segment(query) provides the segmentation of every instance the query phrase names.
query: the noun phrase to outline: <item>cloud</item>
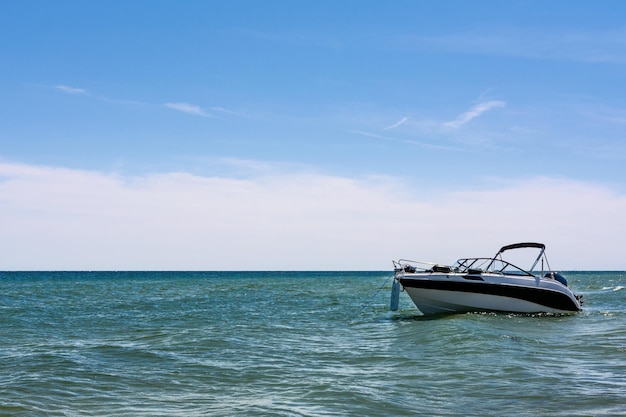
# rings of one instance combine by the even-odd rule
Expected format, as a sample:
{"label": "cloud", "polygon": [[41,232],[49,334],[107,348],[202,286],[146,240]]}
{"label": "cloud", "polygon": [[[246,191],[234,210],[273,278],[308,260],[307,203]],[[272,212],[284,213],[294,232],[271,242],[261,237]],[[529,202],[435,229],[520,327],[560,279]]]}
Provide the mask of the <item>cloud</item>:
{"label": "cloud", "polygon": [[[135,100],[122,99],[118,99],[112,98],[106,96],[93,93],[85,89],[60,85],[56,85],[51,87],[66,94],[87,96],[92,99],[110,103],[130,105],[140,105],[144,106],[149,104],[147,103]],[[51,86],[46,86],[47,88]]]}
{"label": "cloud", "polygon": [[389,130],[394,129],[400,126],[409,120],[409,118],[405,116],[397,122],[383,129],[385,130]]}
{"label": "cloud", "polygon": [[88,94],[87,90],[80,88],[71,87],[62,85],[58,85],[53,87],[60,91],[68,94],[79,95],[84,95]]}
{"label": "cloud", "polygon": [[3,254],[3,269],[27,269],[264,270],[389,270],[391,260],[401,257],[452,263],[457,257],[491,255],[500,245],[525,240],[542,241],[548,245],[552,267],[564,269],[624,269],[624,262],[619,243],[626,232],[626,223],[618,221],[626,211],[626,197],[596,184],[551,178],[534,178],[500,183],[490,189],[469,191],[441,190],[407,186],[400,178],[351,178],[294,171],[273,173],[267,169],[261,174],[238,179],[220,176],[201,176],[180,172],[126,176],[89,171],[19,164],[0,163],[0,249]]}
{"label": "cloud", "polygon": [[222,107],[217,106],[215,107],[211,107],[211,110],[217,112],[223,113],[228,115],[237,116],[245,116],[242,113],[230,110]]}
{"label": "cloud", "polygon": [[472,120],[480,116],[484,113],[492,109],[506,106],[506,102],[497,100],[493,100],[491,101],[483,102],[475,105],[471,109],[464,113],[458,116],[455,120],[448,122],[444,123],[445,127],[457,129],[468,123]]}
{"label": "cloud", "polygon": [[[105,101],[110,103],[139,105],[148,105],[150,104],[136,100],[120,99],[111,98],[103,95],[91,94],[85,89],[61,85],[57,85],[52,87],[66,94],[79,95],[85,95],[97,100]],[[168,102],[163,104],[164,107],[192,115],[204,117],[213,117],[213,115],[209,113],[199,106],[183,102]],[[217,106],[210,109],[212,111],[230,115],[233,116],[244,116],[246,115],[221,107]]]}
{"label": "cloud", "polygon": [[399,143],[405,144],[413,146],[418,146],[424,148],[448,151],[459,152],[468,152],[468,149],[456,146],[443,145],[435,143],[430,143],[416,140],[386,136],[381,135],[374,133],[361,130],[350,129],[346,129],[346,133],[347,132],[370,138],[377,139]]}
{"label": "cloud", "polygon": [[390,139],[386,137],[378,134],[377,134],[361,130],[349,129],[345,130],[350,133],[352,133],[372,138],[381,139]]}
{"label": "cloud", "polygon": [[164,104],[165,107],[178,111],[193,115],[205,117],[210,117],[210,115],[204,111],[201,107],[187,103],[183,102],[169,102]]}
{"label": "cloud", "polygon": [[626,32],[623,28],[586,31],[540,30],[517,27],[492,28],[487,32],[474,31],[433,36],[422,35],[400,36],[392,38],[392,42],[412,49],[446,51],[455,53],[521,57],[527,59],[556,60],[599,63],[623,63],[626,59]]}

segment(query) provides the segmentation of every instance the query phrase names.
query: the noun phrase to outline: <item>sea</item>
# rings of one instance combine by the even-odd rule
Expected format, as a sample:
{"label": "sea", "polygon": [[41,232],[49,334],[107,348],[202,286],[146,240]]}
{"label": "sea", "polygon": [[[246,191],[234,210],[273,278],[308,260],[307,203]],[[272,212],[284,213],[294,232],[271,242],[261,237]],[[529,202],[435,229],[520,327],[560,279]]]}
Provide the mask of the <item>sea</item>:
{"label": "sea", "polygon": [[583,312],[568,315],[540,314],[532,315],[478,313],[422,316],[404,292],[397,312],[388,310],[392,279],[390,271],[370,272],[0,272],[0,416],[626,416],[626,272],[565,272],[572,290],[584,296]]}

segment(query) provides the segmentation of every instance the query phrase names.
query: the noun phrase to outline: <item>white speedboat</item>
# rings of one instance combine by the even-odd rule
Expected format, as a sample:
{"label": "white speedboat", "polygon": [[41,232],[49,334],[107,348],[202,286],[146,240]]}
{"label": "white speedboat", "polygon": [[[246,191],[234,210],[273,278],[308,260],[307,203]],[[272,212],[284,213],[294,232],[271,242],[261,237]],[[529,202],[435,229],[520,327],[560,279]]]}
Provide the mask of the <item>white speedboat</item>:
{"label": "white speedboat", "polygon": [[[559,273],[550,269],[545,252],[545,244],[527,242],[513,244],[502,247],[493,258],[462,258],[450,266],[402,259],[394,262],[395,279],[392,290],[391,309],[397,309],[400,286],[408,294],[418,309],[424,314],[487,311],[523,313],[569,313],[581,310],[582,297],[574,294],[568,287],[566,279]],[[527,249],[540,252],[529,269],[523,269],[513,264],[512,258],[517,262],[516,254],[527,254]],[[508,261],[503,257],[506,251]]]}

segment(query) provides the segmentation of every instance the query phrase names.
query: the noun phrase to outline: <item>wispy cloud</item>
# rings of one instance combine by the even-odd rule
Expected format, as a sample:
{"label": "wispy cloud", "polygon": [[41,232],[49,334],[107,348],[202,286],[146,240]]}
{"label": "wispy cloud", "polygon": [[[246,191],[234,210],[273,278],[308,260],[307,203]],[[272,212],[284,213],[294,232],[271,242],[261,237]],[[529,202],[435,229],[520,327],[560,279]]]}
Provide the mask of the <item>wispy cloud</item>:
{"label": "wispy cloud", "polygon": [[365,131],[361,130],[349,129],[345,130],[350,133],[358,134],[358,135],[379,139],[390,139],[386,137],[378,134]]}
{"label": "wispy cloud", "polygon": [[210,110],[216,112],[222,113],[227,115],[236,116],[247,116],[243,113],[239,112],[228,109],[219,106],[215,106],[210,108]]}
{"label": "wispy cloud", "polygon": [[506,106],[506,102],[498,100],[493,100],[491,101],[483,102],[475,105],[466,112],[459,115],[455,120],[444,123],[444,127],[453,128],[459,128],[488,111],[496,108],[500,108]]}
{"label": "wispy cloud", "polygon": [[389,136],[385,136],[378,134],[361,130],[347,129],[347,132],[371,138],[378,139],[415,146],[419,146],[425,148],[449,151],[460,152],[468,152],[468,149],[461,148],[461,147],[436,144],[426,142],[403,138],[398,138]]}
{"label": "wispy cloud", "polygon": [[73,87],[62,85],[58,85],[54,86],[54,88],[62,92],[67,94],[80,95],[84,95],[88,94],[87,90],[80,88]]}
{"label": "wispy cloud", "polygon": [[[56,85],[51,87],[60,92],[66,94],[87,96],[92,99],[112,103],[122,104],[141,105],[145,105],[149,104],[140,101],[124,99],[120,99],[112,98],[80,88],[63,85]],[[46,86],[44,87],[48,88],[51,86]]]}
{"label": "wispy cloud", "polygon": [[626,30],[622,28],[592,31],[584,31],[532,30],[522,27],[493,28],[488,32],[481,32],[473,31],[465,33],[455,33],[436,36],[416,35],[395,37],[394,42],[411,48],[426,49],[434,49],[441,51],[459,52],[465,54],[498,55],[520,57],[530,59],[561,60],[587,62],[623,63],[626,59]]}
{"label": "wispy cloud", "polygon": [[204,117],[210,117],[212,116],[204,111],[201,107],[187,103],[183,102],[169,102],[164,104],[165,107],[178,111],[192,115]]}
{"label": "wispy cloud", "polygon": [[[205,117],[214,117],[214,115],[209,112],[216,112],[232,116],[246,116],[245,114],[238,112],[219,106],[211,107],[208,111],[199,106],[185,102],[166,102],[161,106],[177,111],[196,116]],[[64,94],[88,96],[95,100],[105,101],[111,103],[141,105],[155,105],[148,103],[134,100],[122,99],[117,99],[102,95],[92,93],[85,89],[64,85],[57,85],[49,86],[48,84],[47,88],[51,87]]]}
{"label": "wispy cloud", "polygon": [[405,116],[397,122],[383,129],[385,130],[389,130],[394,129],[400,126],[405,123],[409,120],[409,117]]}
{"label": "wispy cloud", "polygon": [[302,46],[308,46],[329,48],[338,49],[346,47],[346,39],[330,36],[326,33],[316,32],[302,32],[301,30],[293,32],[267,32],[247,29],[245,30],[239,30],[238,33],[243,36],[252,38],[266,42],[278,43],[286,45],[299,47]]}

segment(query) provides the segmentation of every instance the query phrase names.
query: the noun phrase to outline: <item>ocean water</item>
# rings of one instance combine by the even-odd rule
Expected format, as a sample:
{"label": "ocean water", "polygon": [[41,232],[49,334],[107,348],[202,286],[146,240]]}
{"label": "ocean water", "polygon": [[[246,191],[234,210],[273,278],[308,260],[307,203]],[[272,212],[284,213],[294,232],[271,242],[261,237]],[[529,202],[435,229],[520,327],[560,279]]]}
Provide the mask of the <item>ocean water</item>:
{"label": "ocean water", "polygon": [[462,314],[431,317],[422,317],[403,292],[399,312],[389,312],[390,272],[0,272],[0,415],[5,416],[611,416],[626,415],[626,272],[571,272],[566,275],[573,290],[584,295],[584,311],[571,315]]}

